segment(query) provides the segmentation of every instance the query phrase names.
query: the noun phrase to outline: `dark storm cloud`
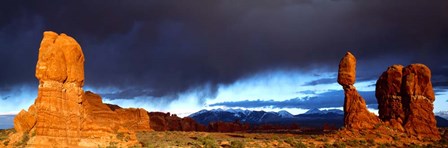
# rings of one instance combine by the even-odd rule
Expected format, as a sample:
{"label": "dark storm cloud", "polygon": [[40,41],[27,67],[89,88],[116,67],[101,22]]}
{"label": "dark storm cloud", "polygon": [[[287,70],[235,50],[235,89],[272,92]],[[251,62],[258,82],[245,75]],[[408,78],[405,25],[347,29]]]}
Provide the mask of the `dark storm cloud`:
{"label": "dark storm cloud", "polygon": [[133,99],[137,97],[152,96],[153,96],[153,94],[151,90],[145,89],[133,88],[135,89],[129,89],[121,90],[117,92],[112,92],[104,93],[100,94],[101,96],[110,100],[121,99]]}
{"label": "dark storm cloud", "polygon": [[[208,106],[216,106],[233,107],[256,108],[260,107],[275,108],[297,108],[308,109],[319,108],[338,107],[342,107],[344,103],[344,93],[341,89],[336,91],[331,91],[319,94],[311,97],[297,98],[282,101],[268,100],[250,100],[230,102],[224,102],[212,104]],[[375,107],[375,104],[377,104],[374,91],[359,91],[360,95],[365,99],[367,105]]]}
{"label": "dark storm cloud", "polygon": [[328,84],[337,83],[336,78],[324,78],[320,79],[308,82],[302,85],[305,86],[312,86],[324,84]]}
{"label": "dark storm cloud", "polygon": [[2,100],[6,100],[12,96],[6,96],[2,98]]}
{"label": "dark storm cloud", "polygon": [[[375,80],[387,66],[398,63],[406,65],[412,62],[426,63],[433,71],[434,76],[447,76],[447,69],[442,68],[448,61],[448,16],[448,1],[329,1],[323,0],[283,1],[260,0],[238,1],[216,1],[212,0],[190,1],[160,1],[140,0],[124,1],[120,0],[94,1],[81,0],[73,1],[44,1],[7,0],[0,3],[0,66],[3,70],[0,74],[0,87],[22,83],[36,84],[34,73],[38,47],[44,30],[53,30],[57,32],[64,32],[76,38],[83,48],[86,59],[86,85],[94,87],[112,86],[123,90],[122,94],[116,94],[121,98],[132,97],[140,92],[144,95],[161,96],[171,95],[205,84],[229,84],[245,76],[273,68],[298,69],[306,70],[319,68],[336,73],[338,62],[347,50],[351,50],[358,57],[358,80]],[[128,86],[136,87],[151,92],[131,91],[126,92]]]}

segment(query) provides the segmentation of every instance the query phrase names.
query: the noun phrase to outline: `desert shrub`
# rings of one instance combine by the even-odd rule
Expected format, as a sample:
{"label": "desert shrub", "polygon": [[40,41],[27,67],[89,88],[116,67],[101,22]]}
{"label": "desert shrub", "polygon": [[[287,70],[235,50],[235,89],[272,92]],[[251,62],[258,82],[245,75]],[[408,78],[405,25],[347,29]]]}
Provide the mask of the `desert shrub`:
{"label": "desert shrub", "polygon": [[17,147],[22,147],[26,146],[28,141],[29,141],[29,136],[27,132],[26,131],[23,135],[21,140],[17,143],[16,144]]}
{"label": "desert shrub", "polygon": [[278,141],[279,141],[280,138],[277,136],[275,136],[271,139]]}
{"label": "desert shrub", "polygon": [[0,141],[3,140],[7,139],[8,138],[8,134],[9,134],[8,130],[0,130]]}
{"label": "desert shrub", "polygon": [[219,147],[216,141],[213,137],[209,136],[205,136],[207,137],[198,137],[198,141],[200,141],[204,146],[204,148],[217,148]]}
{"label": "desert shrub", "polygon": [[124,134],[125,133],[120,132],[118,134],[117,132],[116,138],[122,141],[123,141],[124,137],[125,137]]}
{"label": "desert shrub", "polygon": [[413,144],[409,145],[409,148],[422,148],[422,146],[416,144]]}
{"label": "desert shrub", "polygon": [[2,143],[6,146],[8,146],[8,145],[10,141],[8,140],[6,141],[5,141]]}
{"label": "desert shrub", "polygon": [[333,145],[326,143],[324,144],[324,148],[333,148]]}
{"label": "desert shrub", "polygon": [[289,144],[293,147],[298,148],[306,148],[307,146],[303,143],[302,142],[297,140],[292,137],[288,137],[288,138],[284,140],[285,142]]}
{"label": "desert shrub", "polygon": [[232,141],[231,144],[231,148],[244,148],[245,146],[245,145],[243,141],[235,140],[237,141]]}
{"label": "desert shrub", "polygon": [[377,132],[375,134],[378,138],[382,138],[382,137],[381,133]]}
{"label": "desert shrub", "polygon": [[359,147],[359,141],[357,140],[350,140],[346,142],[348,146],[353,147]]}
{"label": "desert shrub", "polygon": [[379,145],[378,148],[389,148],[386,146],[387,145],[383,143]]}
{"label": "desert shrub", "polygon": [[359,140],[359,144],[362,145],[366,145],[367,141],[366,143],[366,140]]}
{"label": "desert shrub", "polygon": [[345,143],[343,142],[337,142],[333,144],[333,147],[338,148],[346,148],[347,147]]}
{"label": "desert shrub", "polygon": [[108,146],[105,148],[117,148],[117,144],[119,143],[116,142],[110,142]]}
{"label": "desert shrub", "polygon": [[382,125],[379,123],[375,125],[374,128],[375,129],[377,129]]}
{"label": "desert shrub", "polygon": [[319,141],[321,141],[325,143],[329,141],[328,138],[320,138]]}
{"label": "desert shrub", "polygon": [[392,137],[394,141],[399,141],[400,139],[397,135],[393,135]]}
{"label": "desert shrub", "polygon": [[367,143],[370,145],[375,145],[375,143],[374,139],[367,139]]}

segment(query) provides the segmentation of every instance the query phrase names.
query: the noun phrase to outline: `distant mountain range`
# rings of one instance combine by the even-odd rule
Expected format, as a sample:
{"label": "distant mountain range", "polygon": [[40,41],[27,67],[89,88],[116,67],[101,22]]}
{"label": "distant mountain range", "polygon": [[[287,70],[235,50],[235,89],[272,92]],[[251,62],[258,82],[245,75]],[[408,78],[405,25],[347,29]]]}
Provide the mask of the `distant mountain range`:
{"label": "distant mountain range", "polygon": [[189,116],[201,124],[206,125],[211,122],[221,121],[228,122],[232,122],[238,120],[243,123],[258,124],[270,124],[285,125],[298,124],[299,126],[314,127],[321,127],[325,124],[335,125],[333,126],[339,127],[343,125],[343,111],[335,109],[330,110],[326,110],[312,109],[307,112],[303,114],[298,115],[294,115],[284,110],[277,112],[255,111],[235,109],[224,110],[222,109],[215,109],[211,110],[202,110],[198,112],[194,113]]}
{"label": "distant mountain range", "polygon": [[[240,122],[254,124],[271,124],[286,125],[297,124],[302,127],[321,127],[325,124],[332,125],[336,127],[343,127],[343,116],[344,114],[342,110],[334,109],[324,110],[316,109],[312,109],[302,114],[294,115],[288,112],[283,110],[278,112],[254,111],[237,109],[230,109],[226,110],[220,109],[215,109],[211,110],[202,110],[198,112],[194,113],[189,116],[201,124],[206,125],[210,122],[222,121],[227,122],[233,122],[238,119]],[[14,127],[13,123],[15,115],[0,115],[0,129],[5,129]],[[448,111],[446,112],[436,112],[437,127],[448,127]]]}
{"label": "distant mountain range", "polygon": [[6,129],[13,128],[14,126],[13,122],[14,120],[15,115],[0,115],[0,129]]}
{"label": "distant mountain range", "polygon": [[[331,125],[335,127],[342,127],[343,123],[344,111],[337,109],[322,110],[318,109],[312,109],[302,114],[294,115],[284,110],[277,112],[254,111],[237,109],[231,109],[227,110],[219,109],[214,109],[212,110],[202,110],[198,112],[194,113],[189,116],[201,124],[206,125],[211,122],[221,121],[228,122],[232,122],[238,120],[243,123],[258,124],[269,124],[286,125],[297,124],[302,127],[321,127],[326,124]],[[436,116],[437,126],[442,127],[448,127],[448,120],[440,116]]]}
{"label": "distant mountain range", "polygon": [[439,111],[441,112],[436,112],[435,115],[438,116],[439,116],[448,120],[448,111]]}

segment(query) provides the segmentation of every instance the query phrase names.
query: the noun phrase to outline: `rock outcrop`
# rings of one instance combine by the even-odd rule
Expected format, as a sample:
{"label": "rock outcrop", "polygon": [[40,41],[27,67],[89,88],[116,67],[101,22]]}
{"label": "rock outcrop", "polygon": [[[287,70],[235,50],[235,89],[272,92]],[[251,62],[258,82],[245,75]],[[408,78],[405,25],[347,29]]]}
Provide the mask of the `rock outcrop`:
{"label": "rock outcrop", "polygon": [[366,105],[365,101],[359,94],[355,87],[353,86],[356,80],[356,58],[348,51],[345,56],[341,60],[339,65],[338,78],[338,83],[343,86],[344,91],[345,95],[344,108],[344,127],[357,130],[369,129],[373,129],[376,125],[380,123],[379,118],[374,114],[368,111]]}
{"label": "rock outcrop", "polygon": [[378,102],[379,118],[368,111],[364,100],[359,94],[354,86],[356,79],[356,59],[349,51],[341,61],[339,65],[338,78],[338,83],[343,86],[345,95],[344,110],[344,124],[346,128],[361,130],[367,130],[372,129],[378,125],[384,125],[392,127],[400,132],[405,132],[409,135],[416,137],[420,139],[427,138],[438,141],[441,137],[436,125],[436,121],[433,111],[433,103],[435,100],[434,91],[431,82],[431,72],[429,68],[422,64],[412,64],[406,67],[399,65],[392,65],[378,78],[376,85],[376,97]]}
{"label": "rock outcrop", "polygon": [[436,126],[435,116],[433,112],[433,103],[435,99],[434,93],[431,82],[431,72],[429,68],[422,64],[412,64],[404,68],[400,65],[393,65],[386,70],[377,81],[376,90],[376,95],[379,106],[379,114],[382,121],[396,128],[407,132],[408,134],[416,136],[420,138],[428,138],[437,140],[440,139],[440,135]]}
{"label": "rock outcrop", "polygon": [[174,114],[172,116],[170,113],[156,112],[151,112],[147,113],[149,114],[151,122],[151,128],[155,130],[156,131],[206,131],[206,127],[205,126],[198,123],[194,120],[192,118],[188,117],[181,118]]}
{"label": "rock outcrop", "polygon": [[109,142],[118,140],[116,137],[117,133],[123,133],[129,137],[126,143],[117,141],[126,145],[138,144],[135,138],[134,131],[150,131],[149,117],[146,111],[142,109],[114,109],[102,103],[101,97],[90,92],[85,93],[83,89],[84,81],[84,56],[81,47],[73,38],[63,34],[59,35],[53,32],[47,31],[44,34],[39,51],[38,61],[36,67],[36,77],[39,81],[38,91],[38,95],[33,105],[31,105],[27,111],[22,110],[14,120],[14,126],[18,133],[31,135],[28,145],[34,147],[44,147],[56,145],[62,147],[72,147],[83,146],[88,147],[107,146]]}
{"label": "rock outcrop", "polygon": [[402,126],[403,122],[405,119],[404,109],[403,108],[401,88],[402,87],[403,67],[402,65],[392,65],[384,72],[377,81],[376,86],[376,90],[375,94],[378,102],[379,116],[382,121],[385,121],[386,124],[394,127],[401,131],[404,131],[404,128]]}
{"label": "rock outcrop", "polygon": [[250,126],[248,123],[246,123],[244,124],[238,121],[232,122],[225,122],[219,121],[217,122],[213,122],[209,123],[208,127],[208,131],[213,132],[245,132],[249,130]]}

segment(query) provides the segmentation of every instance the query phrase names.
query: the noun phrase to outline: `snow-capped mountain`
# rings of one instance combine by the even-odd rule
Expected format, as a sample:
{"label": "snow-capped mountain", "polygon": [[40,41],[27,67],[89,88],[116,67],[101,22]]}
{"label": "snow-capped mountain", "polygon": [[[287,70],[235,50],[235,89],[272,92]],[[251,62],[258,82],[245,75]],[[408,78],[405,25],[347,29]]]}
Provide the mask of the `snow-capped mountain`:
{"label": "snow-capped mountain", "polygon": [[254,111],[237,109],[230,109],[226,110],[220,109],[215,109],[211,110],[202,110],[197,112],[190,115],[188,116],[194,119],[198,122],[202,124],[206,125],[210,122],[222,121],[227,122],[233,122],[237,120],[247,123],[256,124],[265,123],[284,118],[293,118],[294,116],[290,113],[284,110],[277,112]]}
{"label": "snow-capped mountain", "polygon": [[281,117],[286,118],[292,118],[295,116],[293,115],[287,111],[283,110],[282,110],[278,112],[277,112]]}
{"label": "snow-capped mountain", "polygon": [[448,111],[439,111],[441,112],[437,112],[434,114],[448,120]]}
{"label": "snow-capped mountain", "polygon": [[[286,125],[297,124],[303,127],[321,127],[326,124],[334,125],[336,127],[343,127],[343,122],[344,114],[342,110],[336,109],[321,110],[319,109],[311,109],[305,113],[297,115],[293,115],[288,112],[283,110],[278,112],[252,111],[248,110],[234,109],[230,109],[226,110],[222,109],[214,109],[212,110],[202,110],[192,114],[189,117],[193,118],[197,122],[204,125],[207,125],[211,122],[223,121],[224,122],[233,122],[237,120],[243,123],[256,124],[281,124]],[[439,112],[436,117],[437,123],[439,127],[448,127],[448,120],[444,119],[441,115],[448,115],[448,112]]]}
{"label": "snow-capped mountain", "polygon": [[340,115],[342,115],[345,113],[341,110],[337,109],[335,109],[321,110],[317,108],[313,108],[315,109],[311,109],[304,113],[305,114],[327,114],[332,113]]}

